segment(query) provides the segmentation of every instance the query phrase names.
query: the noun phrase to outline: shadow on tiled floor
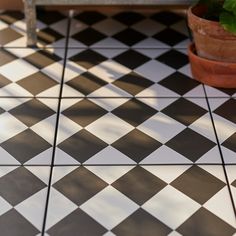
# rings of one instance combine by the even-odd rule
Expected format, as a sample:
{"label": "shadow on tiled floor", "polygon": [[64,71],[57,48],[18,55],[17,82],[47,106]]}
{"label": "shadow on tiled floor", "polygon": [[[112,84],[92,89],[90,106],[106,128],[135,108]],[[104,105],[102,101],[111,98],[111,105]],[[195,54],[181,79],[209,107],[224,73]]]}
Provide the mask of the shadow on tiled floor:
{"label": "shadow on tiled floor", "polygon": [[217,89],[202,85],[191,78],[186,50],[189,40],[184,18],[180,15],[168,12],[145,13],[135,12],[96,12],[90,11],[76,13],[71,20],[64,13],[40,11],[39,15],[38,28],[39,43],[36,49],[26,47],[25,26],[22,12],[1,12],[0,17],[0,192],[0,229],[3,236],[61,235],[148,236],[208,235],[225,236],[236,235],[235,211],[236,184],[236,90]]}

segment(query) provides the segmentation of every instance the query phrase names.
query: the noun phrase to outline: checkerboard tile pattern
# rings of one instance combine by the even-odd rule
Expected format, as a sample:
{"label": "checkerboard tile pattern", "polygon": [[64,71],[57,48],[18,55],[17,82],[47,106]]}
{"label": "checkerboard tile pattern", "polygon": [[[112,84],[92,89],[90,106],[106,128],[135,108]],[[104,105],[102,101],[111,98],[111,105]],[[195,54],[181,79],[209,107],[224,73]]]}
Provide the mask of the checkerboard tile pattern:
{"label": "checkerboard tile pattern", "polygon": [[23,164],[36,165],[51,165],[56,118],[57,105],[58,101],[50,99],[39,99],[23,98],[19,99],[13,98],[0,98],[0,125],[1,129],[0,138],[0,153],[1,157],[0,161],[0,165],[19,165]]}
{"label": "checkerboard tile pattern", "polygon": [[172,47],[181,48],[186,48],[189,41],[188,38],[188,32],[184,16],[177,15],[169,12],[160,12],[148,14],[133,11],[117,12],[110,12],[108,15],[100,12],[89,11],[87,12],[80,12],[75,15],[72,21],[69,46],[74,47],[111,48],[168,48]]}
{"label": "checkerboard tile pattern", "polygon": [[[65,47],[65,41],[68,23],[68,19],[67,14],[56,12],[49,12],[41,10],[38,10],[37,15],[38,20],[37,25],[38,47]],[[26,47],[26,25],[24,20],[24,16],[23,12],[9,11],[0,11],[0,47]]]}
{"label": "checkerboard tile pattern", "polygon": [[[188,57],[187,59],[186,50],[176,49],[117,49],[113,50],[109,49],[69,49],[63,91],[63,97],[182,97],[205,97],[202,85],[194,80],[190,78]],[[181,86],[182,82],[187,86]]]}
{"label": "checkerboard tile pattern", "polygon": [[221,147],[225,163],[231,164],[236,164],[236,145],[235,141],[236,133],[236,116],[235,116],[233,107],[236,105],[236,101],[235,98],[217,98],[213,99],[213,98],[209,100],[210,104],[213,114],[214,121],[217,133]]}
{"label": "checkerboard tile pattern", "polygon": [[186,49],[189,40],[184,16],[171,12],[120,11],[102,12],[91,11],[77,12],[70,20],[65,13],[47,12],[39,9],[38,30],[39,42],[36,48],[26,48],[25,25],[22,13],[1,11],[0,16],[0,230],[4,236],[63,236],[67,235],[132,236],[168,236],[195,235],[236,236],[235,218],[236,214],[235,169],[236,159],[235,90],[218,89],[203,85],[192,79]]}
{"label": "checkerboard tile pattern", "polygon": [[136,163],[147,164],[172,164],[195,163],[221,163],[221,159],[219,153],[213,128],[205,99],[198,99],[194,98],[190,99],[181,98],[171,99],[149,99],[151,98],[141,99],[116,98],[110,99],[82,99],[66,99],[62,100],[62,108],[60,118],[56,159],[55,164],[112,164],[132,164]]}
{"label": "checkerboard tile pattern", "polygon": [[65,49],[52,50],[44,50],[24,48],[5,48],[0,50],[0,97],[53,97],[58,98],[59,96],[60,85],[62,77],[63,65],[63,61],[64,53]]}
{"label": "checkerboard tile pattern", "polygon": [[43,223],[47,192],[47,189],[49,177],[50,167],[15,167],[2,167],[1,165],[0,170],[0,224],[1,234],[6,235],[40,235],[42,228]]}
{"label": "checkerboard tile pattern", "polygon": [[[52,185],[51,201],[49,203],[49,215],[46,228],[49,235],[70,235],[78,231],[82,234],[95,235],[175,235],[194,235],[197,231],[199,235],[233,235],[236,231],[234,214],[232,209],[229,195],[222,168],[221,166],[194,166],[189,165],[185,166],[106,166],[74,167],[55,167]],[[194,185],[196,192],[191,191]]]}
{"label": "checkerboard tile pattern", "polygon": [[233,199],[234,204],[236,204],[236,173],[235,175],[236,166],[234,165],[228,165],[227,164],[226,169],[228,175],[231,191],[232,191]]}

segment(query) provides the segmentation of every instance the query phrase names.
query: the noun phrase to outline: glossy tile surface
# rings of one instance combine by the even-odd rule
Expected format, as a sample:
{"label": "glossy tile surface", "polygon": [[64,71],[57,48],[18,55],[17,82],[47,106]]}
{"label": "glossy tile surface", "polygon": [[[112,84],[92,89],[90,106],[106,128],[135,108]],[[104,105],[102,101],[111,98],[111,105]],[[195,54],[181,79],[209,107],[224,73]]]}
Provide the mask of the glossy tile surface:
{"label": "glossy tile surface", "polygon": [[[221,166],[184,166],[121,166],[59,167],[55,167],[52,185],[51,200],[49,203],[49,211],[48,220],[46,228],[49,235],[69,235],[78,230],[81,234],[98,235],[169,235],[173,234],[182,235],[195,235],[197,231],[199,235],[232,235],[236,232],[235,225],[235,219],[223,171]],[[60,212],[57,217],[52,215],[53,212]],[[199,226],[195,226],[197,220]],[[79,222],[84,222],[80,226]]]}
{"label": "glossy tile surface", "polygon": [[1,165],[0,170],[0,200],[1,204],[0,209],[0,227],[2,235],[40,235],[42,230],[46,202],[48,183],[49,179],[50,167],[41,166],[35,167],[36,166],[24,167],[2,167]]}
{"label": "glossy tile surface", "polygon": [[38,30],[39,40],[37,48],[26,48],[25,25],[22,13],[1,11],[0,16],[0,232],[5,236],[63,236],[74,235],[109,236],[175,236],[186,235],[209,236],[236,236],[235,182],[236,146],[235,90],[218,89],[203,85],[192,79],[187,55],[188,35],[184,16],[173,12],[151,11],[94,11],[90,10],[77,12],[69,19],[67,13],[48,12],[38,8]]}

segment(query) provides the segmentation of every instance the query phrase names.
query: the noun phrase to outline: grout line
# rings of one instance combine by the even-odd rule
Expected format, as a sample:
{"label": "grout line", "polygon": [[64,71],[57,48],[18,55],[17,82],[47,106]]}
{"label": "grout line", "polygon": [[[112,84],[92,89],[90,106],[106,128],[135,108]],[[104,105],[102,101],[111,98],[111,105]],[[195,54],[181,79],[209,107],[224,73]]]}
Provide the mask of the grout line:
{"label": "grout line", "polygon": [[[82,164],[77,163],[79,164],[54,164],[53,167],[74,166],[138,166],[136,165],[143,166],[204,166],[222,166],[222,164],[220,163],[151,163],[147,164],[143,163],[123,164],[88,164],[80,163]],[[50,164],[0,164],[0,167],[29,167],[34,166],[34,167],[38,166],[49,167],[53,166]],[[236,166],[236,163],[231,163],[229,164],[225,164],[225,166]]]}
{"label": "grout line", "polygon": [[235,206],[233,195],[230,186],[229,178],[228,177],[225,163],[221,147],[219,140],[219,139],[215,125],[213,116],[209,101],[208,97],[207,96],[206,90],[204,85],[203,84],[203,88],[206,98],[206,100],[209,111],[210,116],[212,124],[216,139],[220,155],[222,162],[222,166],[226,181],[232,205],[235,217],[236,219],[236,204]]}
{"label": "grout line", "polygon": [[57,138],[58,133],[59,121],[61,105],[61,100],[63,88],[65,72],[65,70],[67,59],[68,48],[69,38],[69,34],[71,22],[71,18],[69,16],[68,18],[67,31],[65,45],[64,60],[63,65],[63,69],[62,73],[60,89],[58,101],[57,114],[55,128],[54,140],[53,144],[53,148],[51,166],[50,170],[49,179],[47,193],[45,208],[43,224],[42,229],[42,236],[46,235],[45,234],[45,229],[46,225],[47,217],[49,202],[51,186],[52,181],[53,169],[55,157],[56,148]]}

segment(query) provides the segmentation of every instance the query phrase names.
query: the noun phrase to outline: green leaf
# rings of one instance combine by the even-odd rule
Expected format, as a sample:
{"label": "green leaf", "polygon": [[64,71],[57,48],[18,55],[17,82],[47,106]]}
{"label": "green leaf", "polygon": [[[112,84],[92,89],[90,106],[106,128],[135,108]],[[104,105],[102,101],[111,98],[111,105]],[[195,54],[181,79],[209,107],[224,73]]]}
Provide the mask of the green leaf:
{"label": "green leaf", "polygon": [[231,12],[236,16],[236,0],[225,0],[224,3],[223,8],[228,11]]}
{"label": "green leaf", "polygon": [[224,28],[225,29],[236,35],[236,15],[234,15],[228,12],[224,12],[220,14],[220,23]]}

